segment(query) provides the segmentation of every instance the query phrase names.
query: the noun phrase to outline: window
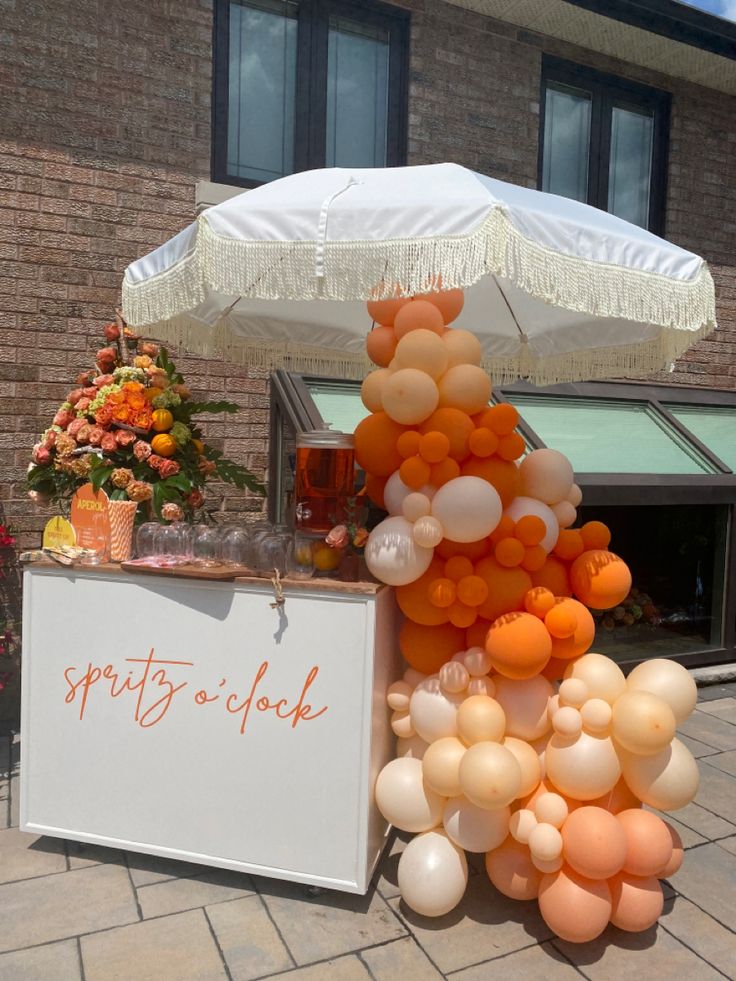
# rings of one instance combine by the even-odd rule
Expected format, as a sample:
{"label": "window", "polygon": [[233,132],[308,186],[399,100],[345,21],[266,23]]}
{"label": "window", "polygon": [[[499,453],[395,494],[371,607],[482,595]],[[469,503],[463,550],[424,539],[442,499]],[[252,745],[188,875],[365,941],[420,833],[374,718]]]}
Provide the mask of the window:
{"label": "window", "polygon": [[402,165],[405,161],[406,69],[409,18],[406,12],[382,4],[336,0],[217,0],[215,34],[213,180],[250,187],[299,171],[322,167],[376,167]]}
{"label": "window", "polygon": [[540,131],[539,184],[542,190],[585,202],[659,234],[664,234],[664,210],[666,186],[666,165],[670,99],[669,94],[625,80],[546,56],[543,63]]}

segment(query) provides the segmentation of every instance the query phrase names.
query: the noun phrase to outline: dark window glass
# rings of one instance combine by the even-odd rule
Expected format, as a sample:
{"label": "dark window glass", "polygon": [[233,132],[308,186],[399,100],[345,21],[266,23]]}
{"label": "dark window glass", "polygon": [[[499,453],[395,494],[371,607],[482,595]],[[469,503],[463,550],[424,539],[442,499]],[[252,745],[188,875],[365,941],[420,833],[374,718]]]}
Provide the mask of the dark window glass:
{"label": "dark window glass", "polygon": [[593,611],[596,622],[596,636],[593,649],[621,662],[657,657],[669,657],[721,647],[727,529],[727,507],[719,505],[689,506],[622,506],[579,508],[580,521],[597,520],[605,522],[612,531],[612,550],[626,561],[631,570],[633,583],[630,594],[619,607],[607,611]]}
{"label": "dark window glass", "polygon": [[545,58],[543,65],[542,123],[540,133],[539,184],[543,190],[588,203],[663,235],[669,108],[669,94],[553,58]]}
{"label": "dark window glass", "polygon": [[363,167],[401,165],[405,160],[406,63],[408,44],[408,13],[376,3],[357,3],[350,0],[218,0],[216,10],[213,151],[213,179],[251,187],[298,171],[326,166]]}

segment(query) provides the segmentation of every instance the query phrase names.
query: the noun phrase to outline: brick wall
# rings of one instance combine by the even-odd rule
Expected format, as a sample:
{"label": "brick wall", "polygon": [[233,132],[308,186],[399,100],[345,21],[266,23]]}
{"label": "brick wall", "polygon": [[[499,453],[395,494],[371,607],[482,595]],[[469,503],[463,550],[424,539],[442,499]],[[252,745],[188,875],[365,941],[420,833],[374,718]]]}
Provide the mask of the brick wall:
{"label": "brick wall", "polygon": [[[46,514],[32,511],[22,485],[31,444],[50,419],[72,379],[98,345],[98,327],[112,315],[124,267],[192,221],[195,181],[210,176],[210,127],[212,0],[0,0],[0,499],[0,520],[13,524],[22,547],[36,545]],[[496,177],[535,187],[536,180],[540,66],[542,50],[673,91],[667,235],[710,259],[718,283],[721,329],[682,359],[670,381],[733,388],[736,372],[736,100],[537,35],[436,0],[400,0],[412,13],[408,162],[456,161]],[[268,401],[266,375],[214,361],[183,357],[179,363],[197,393],[228,394],[244,407],[237,417],[211,424],[209,434],[229,454],[262,474],[266,466]],[[260,510],[260,501],[229,490],[224,502],[229,512]],[[12,597],[11,615],[17,612],[17,590]]]}

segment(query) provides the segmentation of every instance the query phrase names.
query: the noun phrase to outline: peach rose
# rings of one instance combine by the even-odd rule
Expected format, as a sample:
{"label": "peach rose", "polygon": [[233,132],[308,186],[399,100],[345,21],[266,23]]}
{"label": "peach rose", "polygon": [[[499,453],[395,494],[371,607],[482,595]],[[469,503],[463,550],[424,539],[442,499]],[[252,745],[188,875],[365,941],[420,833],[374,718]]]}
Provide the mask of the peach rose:
{"label": "peach rose", "polygon": [[163,460],[158,469],[162,480],[180,473],[180,465],[175,461],[171,459],[163,459]]}
{"label": "peach rose", "polygon": [[133,432],[126,430],[118,430],[114,436],[119,447],[128,447],[136,441],[136,436]]}
{"label": "peach rose", "polygon": [[118,446],[115,435],[111,432],[107,432],[103,435],[100,446],[104,452],[113,452],[117,450]]}
{"label": "peach rose", "polygon": [[142,462],[146,460],[150,457],[152,452],[150,444],[141,439],[135,442],[133,448],[133,452],[137,460]]}

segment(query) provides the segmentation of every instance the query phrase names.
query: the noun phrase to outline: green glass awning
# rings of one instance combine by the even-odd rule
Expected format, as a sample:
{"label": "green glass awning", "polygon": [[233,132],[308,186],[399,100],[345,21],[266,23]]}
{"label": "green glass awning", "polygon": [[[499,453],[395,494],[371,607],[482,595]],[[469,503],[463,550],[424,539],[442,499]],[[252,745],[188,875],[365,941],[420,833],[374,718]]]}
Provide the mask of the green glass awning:
{"label": "green glass awning", "polygon": [[667,410],[733,471],[736,471],[736,409],[727,407],[671,405],[666,405]]}
{"label": "green glass awning", "polygon": [[709,474],[718,472],[712,463],[653,407],[645,402],[515,393],[506,391],[506,398],[517,407],[523,419],[536,433],[543,444],[559,450],[568,457],[577,473],[647,473],[670,474]]}
{"label": "green glass awning", "polygon": [[360,397],[360,384],[353,382],[318,382],[305,379],[308,390],[325,424],[335,431],[353,433],[359,422],[369,414]]}

